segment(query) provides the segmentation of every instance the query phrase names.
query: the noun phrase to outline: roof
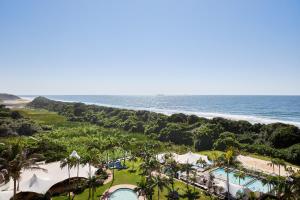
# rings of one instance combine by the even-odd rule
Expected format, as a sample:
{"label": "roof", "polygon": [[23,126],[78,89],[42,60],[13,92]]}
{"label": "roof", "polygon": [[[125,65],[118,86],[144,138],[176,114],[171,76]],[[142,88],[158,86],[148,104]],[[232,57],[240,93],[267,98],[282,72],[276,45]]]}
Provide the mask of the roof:
{"label": "roof", "polygon": [[[68,170],[67,166],[63,168],[60,167],[60,162],[51,162],[53,163],[41,164],[40,167],[45,169],[48,171],[36,170],[23,170],[21,175],[19,192],[31,191],[38,193],[46,193],[50,188],[53,185],[69,178],[68,174]],[[12,196],[13,186],[13,182],[11,179],[7,184],[0,186],[0,200],[8,200]],[[85,177],[85,178],[89,177],[89,169],[88,165],[79,165],[79,177]],[[77,177],[77,167],[70,170],[70,177]],[[92,167],[91,168],[92,175],[96,172],[96,168]]]}
{"label": "roof", "polygon": [[[211,162],[209,161],[207,156],[194,153],[190,152],[188,152],[188,153],[180,155],[175,153],[170,153],[172,154],[175,161],[181,164],[185,164],[187,163],[191,164],[196,165],[198,160],[201,159],[205,160],[206,162],[206,163],[210,164]],[[158,161],[162,163],[165,162],[165,155],[168,153],[161,153],[163,154],[158,154],[156,157]]]}
{"label": "roof", "polygon": [[209,161],[207,156],[194,153],[190,152],[187,153],[182,155],[178,155],[177,162],[183,164],[189,163],[190,164],[196,165],[198,160],[201,159],[205,160],[208,164],[209,163],[211,162]]}

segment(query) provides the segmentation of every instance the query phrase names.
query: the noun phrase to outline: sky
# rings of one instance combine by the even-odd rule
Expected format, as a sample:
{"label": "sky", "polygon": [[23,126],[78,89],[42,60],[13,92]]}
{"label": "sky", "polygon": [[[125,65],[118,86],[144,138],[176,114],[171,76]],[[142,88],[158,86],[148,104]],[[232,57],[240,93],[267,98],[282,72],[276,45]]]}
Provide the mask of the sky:
{"label": "sky", "polygon": [[0,2],[0,92],[12,93],[21,95],[78,94],[125,94],[130,95],[179,94],[202,95],[200,94],[239,95],[257,94],[262,95],[300,95],[300,0],[294,0],[146,0],[77,0],[29,0],[23,1],[9,0]]}

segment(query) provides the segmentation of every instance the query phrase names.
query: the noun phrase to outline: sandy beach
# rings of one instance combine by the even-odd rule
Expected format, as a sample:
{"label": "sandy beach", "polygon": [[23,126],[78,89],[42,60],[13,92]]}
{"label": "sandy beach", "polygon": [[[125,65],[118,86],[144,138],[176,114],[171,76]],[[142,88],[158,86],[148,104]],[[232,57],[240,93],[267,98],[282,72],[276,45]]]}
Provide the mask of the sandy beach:
{"label": "sandy beach", "polygon": [[4,100],[0,102],[0,104],[2,104],[9,108],[24,108],[30,101],[31,103],[31,100],[23,99],[18,99],[16,100]]}

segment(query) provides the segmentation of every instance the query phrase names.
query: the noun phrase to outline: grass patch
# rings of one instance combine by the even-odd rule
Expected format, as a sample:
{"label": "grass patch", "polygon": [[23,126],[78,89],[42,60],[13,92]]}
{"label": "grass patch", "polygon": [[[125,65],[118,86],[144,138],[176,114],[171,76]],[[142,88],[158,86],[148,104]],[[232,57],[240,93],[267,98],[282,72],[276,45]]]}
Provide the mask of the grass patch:
{"label": "grass patch", "polygon": [[74,123],[71,123],[67,121],[66,117],[65,117],[54,112],[50,112],[45,110],[41,110],[23,109],[19,109],[16,111],[19,111],[23,117],[29,118],[41,124],[55,126],[57,127],[70,125],[74,125]]}
{"label": "grass patch", "polygon": [[217,157],[221,156],[225,153],[224,152],[216,150],[208,150],[204,151],[196,152],[199,154],[208,156],[208,158],[211,158],[213,154],[216,154]]}
{"label": "grass patch", "polygon": [[[140,163],[140,161],[134,163],[128,161],[127,164],[129,168],[125,170],[115,170],[115,180],[102,186],[97,188],[95,195],[95,199],[99,199],[106,190],[115,185],[124,184],[128,184],[137,185],[137,182],[141,181],[141,176],[139,175],[140,171],[138,170],[135,172],[130,172],[130,170],[133,164],[134,164],[136,170],[137,169]],[[182,194],[185,192],[186,188],[186,184],[182,182],[176,180],[175,184],[175,188],[178,188],[179,193]],[[75,196],[74,200],[87,200],[88,198],[88,190],[87,188],[84,192],[76,196]],[[200,194],[200,200],[206,200],[211,199],[211,197],[206,195],[203,191],[197,188],[195,188]],[[168,191],[166,187],[161,194],[160,192],[160,200],[167,200],[166,196]],[[56,197],[52,197],[53,200],[68,200],[68,196],[66,194],[61,196]],[[155,188],[154,197],[153,195],[153,200],[157,200],[158,199],[157,192],[157,188]],[[191,186],[188,187],[192,188]]]}

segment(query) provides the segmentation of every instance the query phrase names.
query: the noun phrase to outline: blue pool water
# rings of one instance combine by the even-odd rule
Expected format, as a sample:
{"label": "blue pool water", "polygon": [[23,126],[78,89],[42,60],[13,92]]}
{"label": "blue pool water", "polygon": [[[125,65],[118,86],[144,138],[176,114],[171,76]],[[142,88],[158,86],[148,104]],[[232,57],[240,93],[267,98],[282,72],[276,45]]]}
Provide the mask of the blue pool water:
{"label": "blue pool water", "polygon": [[[229,179],[230,183],[243,186],[251,190],[252,191],[256,192],[256,191],[264,193],[268,193],[269,191],[269,187],[266,183],[266,185],[263,184],[261,180],[259,180],[254,177],[250,176],[246,176],[245,179],[240,179],[240,185],[238,178],[234,177],[234,171],[230,171],[229,174]],[[226,180],[227,176],[227,174],[224,168],[219,168],[211,172],[217,178],[219,178],[223,180]],[[271,186],[270,188],[272,191],[273,186]]]}
{"label": "blue pool water", "polygon": [[138,198],[136,194],[133,190],[124,188],[125,189],[117,189],[117,190],[113,192],[109,198],[109,200],[138,200]]}
{"label": "blue pool water", "polygon": [[[254,181],[246,185],[246,187],[253,191],[256,191],[264,193],[268,193],[269,191],[269,186],[267,184],[265,185],[261,182],[263,181],[257,180]],[[271,185],[271,189],[273,188]]]}
{"label": "blue pool water", "polygon": [[[233,184],[240,185],[244,185],[248,183],[253,180],[254,180],[254,177],[250,176],[246,176],[244,179],[240,179],[240,180],[234,176],[235,172],[231,171],[229,173],[229,182]],[[225,180],[227,179],[227,174],[224,168],[219,168],[213,171],[212,172],[215,177],[218,178]]]}

